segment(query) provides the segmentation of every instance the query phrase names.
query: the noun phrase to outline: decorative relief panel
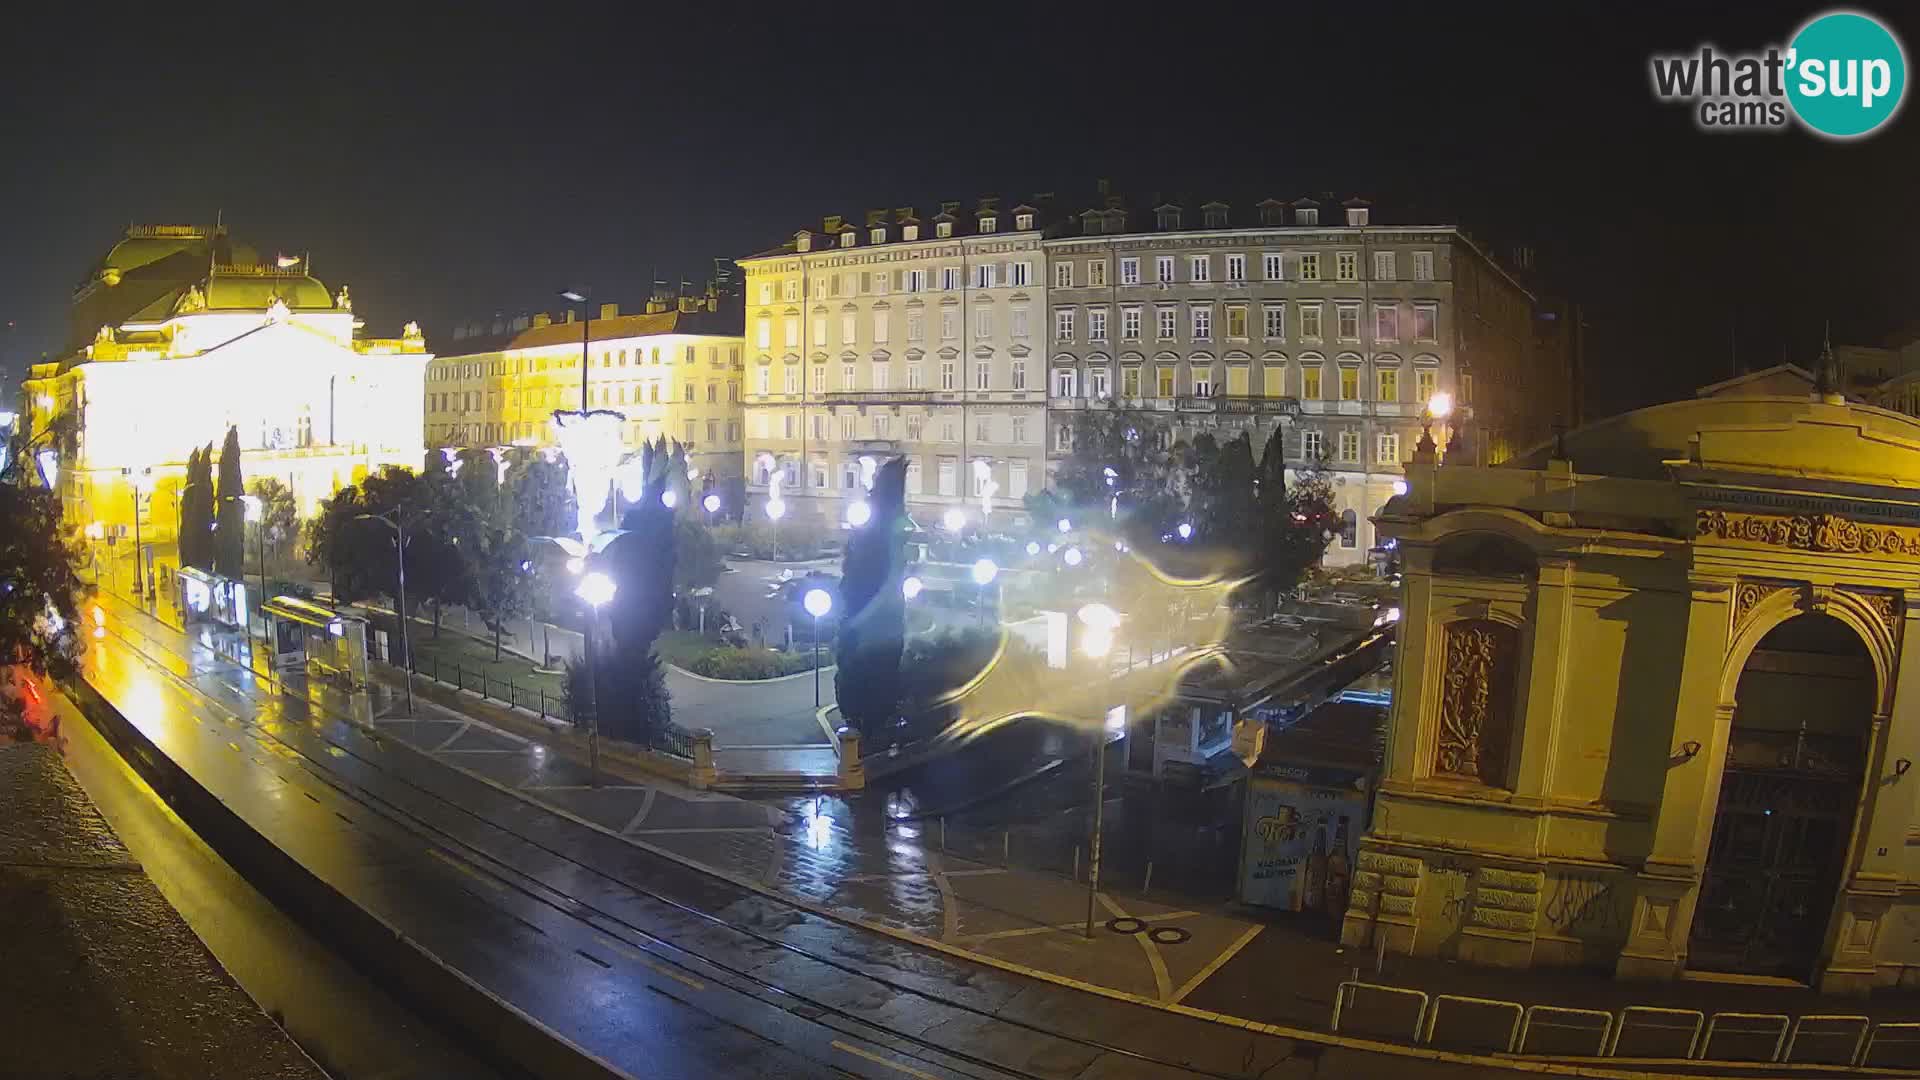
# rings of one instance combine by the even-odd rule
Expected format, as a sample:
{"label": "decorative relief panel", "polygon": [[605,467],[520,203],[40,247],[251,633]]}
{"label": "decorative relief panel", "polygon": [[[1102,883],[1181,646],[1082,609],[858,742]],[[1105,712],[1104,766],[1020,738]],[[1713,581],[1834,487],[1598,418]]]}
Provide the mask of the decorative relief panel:
{"label": "decorative relief panel", "polygon": [[1468,619],[1445,624],[1438,730],[1432,772],[1437,775],[1471,780],[1497,787],[1504,786],[1512,712],[1512,697],[1518,630],[1506,624],[1484,619]]}
{"label": "decorative relief panel", "polygon": [[1793,516],[1742,513],[1703,509],[1696,512],[1696,533],[1702,537],[1745,541],[1800,550],[1920,558],[1920,528],[1862,524],[1830,513]]}
{"label": "decorative relief panel", "polygon": [[1889,592],[1854,589],[1842,590],[1871,608],[1885,626],[1893,641],[1899,642],[1899,629],[1902,618],[1902,605],[1899,597]]}
{"label": "decorative relief panel", "polygon": [[1735,591],[1733,624],[1736,629],[1743,625],[1752,611],[1773,594],[1786,590],[1792,586],[1777,582],[1742,580]]}

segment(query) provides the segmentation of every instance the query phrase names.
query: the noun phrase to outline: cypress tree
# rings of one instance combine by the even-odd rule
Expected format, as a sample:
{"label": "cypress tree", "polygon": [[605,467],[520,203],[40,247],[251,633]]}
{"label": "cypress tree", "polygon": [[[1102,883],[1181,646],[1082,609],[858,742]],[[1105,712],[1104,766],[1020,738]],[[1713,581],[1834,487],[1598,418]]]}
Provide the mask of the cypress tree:
{"label": "cypress tree", "polygon": [[240,579],[244,574],[246,524],[245,520],[244,483],[241,465],[241,453],[237,430],[230,426],[222,446],[219,462],[217,496],[217,514],[214,521],[214,546],[212,560],[215,572],[229,579]]}
{"label": "cypress tree", "polygon": [[867,524],[854,530],[847,543],[840,591],[842,612],[836,649],[835,693],[842,714],[848,724],[864,734],[882,734],[897,716],[902,691],[900,666],[905,642],[905,601],[902,589],[908,521],[904,503],[906,460],[900,456],[879,467],[867,500],[872,511]]}

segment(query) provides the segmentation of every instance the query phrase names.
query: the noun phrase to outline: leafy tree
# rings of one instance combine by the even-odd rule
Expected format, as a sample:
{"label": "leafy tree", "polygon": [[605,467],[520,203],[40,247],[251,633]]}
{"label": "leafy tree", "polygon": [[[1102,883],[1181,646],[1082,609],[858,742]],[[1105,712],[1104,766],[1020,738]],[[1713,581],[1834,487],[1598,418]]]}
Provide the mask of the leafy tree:
{"label": "leafy tree", "polygon": [[1284,428],[1276,427],[1262,455],[1256,511],[1258,525],[1254,531],[1259,543],[1255,559],[1260,589],[1266,594],[1270,607],[1295,586],[1306,569],[1320,562],[1331,536],[1333,492],[1323,461],[1312,461],[1297,469],[1293,485],[1288,485],[1282,439]]}
{"label": "leafy tree", "polygon": [[906,459],[898,456],[879,467],[867,501],[873,512],[867,524],[852,531],[846,546],[841,585],[841,614],[836,652],[839,664],[834,680],[841,714],[857,731],[876,734],[886,730],[897,716],[902,694],[900,666],[905,640],[905,601],[902,590],[906,564],[906,536],[910,526],[904,503]]}
{"label": "leafy tree", "polygon": [[713,531],[704,525],[697,513],[680,513],[675,521],[676,544],[676,559],[674,573],[676,591],[684,593],[694,588],[713,585],[724,568],[724,561]]}
{"label": "leafy tree", "polygon": [[[423,604],[432,611],[434,637],[438,637],[446,606],[466,604],[472,597],[478,550],[485,525],[482,509],[468,501],[464,475],[470,470],[464,460],[458,476],[441,455],[429,454],[426,469],[418,477],[392,470],[381,476],[408,476],[407,490],[394,492],[393,505],[405,507],[416,523],[409,527],[409,548],[407,564],[409,602]],[[491,460],[486,458],[484,469],[492,468]]]}
{"label": "leafy tree", "polygon": [[214,523],[214,493],[210,446],[190,452],[179,502],[179,527],[178,552],[181,564],[209,572],[213,571],[214,555],[213,529]]}
{"label": "leafy tree", "polygon": [[535,537],[564,535],[572,530],[575,519],[572,499],[567,487],[564,469],[537,453],[521,454],[510,466],[507,478],[514,527],[526,536]]}
{"label": "leafy tree", "polygon": [[1103,408],[1084,410],[1073,419],[1072,450],[1056,472],[1056,487],[1075,508],[1104,507],[1117,495],[1124,511],[1160,499],[1167,490],[1171,460],[1167,447],[1167,428],[1153,415],[1123,408],[1110,401]]}
{"label": "leafy tree", "polygon": [[212,561],[215,572],[231,580],[244,576],[246,527],[244,503],[242,499],[244,484],[241,462],[241,452],[237,430],[230,425],[220,452]]}
{"label": "leafy tree", "polygon": [[71,672],[80,652],[77,567],[83,556],[83,546],[62,523],[60,501],[55,493],[36,483],[0,482],[0,664],[22,664],[37,672],[61,675]]}
{"label": "leafy tree", "polygon": [[531,549],[526,537],[510,527],[493,527],[480,536],[472,588],[473,609],[493,636],[495,662],[500,661],[502,635],[508,624],[527,617],[531,612],[537,595],[544,584],[533,563]]}
{"label": "leafy tree", "polygon": [[[299,523],[296,499],[291,489],[274,477],[260,477],[248,484],[248,492],[261,501],[262,508],[259,522],[253,524],[249,542],[253,550],[258,551],[264,546],[271,559],[284,558],[284,545],[298,535]],[[260,534],[264,530],[264,539]]]}

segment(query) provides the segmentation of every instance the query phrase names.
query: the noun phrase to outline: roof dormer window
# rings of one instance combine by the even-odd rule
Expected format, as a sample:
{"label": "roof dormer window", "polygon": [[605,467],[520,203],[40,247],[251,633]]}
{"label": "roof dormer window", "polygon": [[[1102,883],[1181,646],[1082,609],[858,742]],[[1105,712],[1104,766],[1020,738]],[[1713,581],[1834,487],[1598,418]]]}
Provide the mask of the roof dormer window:
{"label": "roof dormer window", "polygon": [[1346,209],[1346,225],[1357,227],[1369,225],[1370,209],[1365,207],[1350,207]]}
{"label": "roof dormer window", "polygon": [[805,252],[810,251],[811,245],[811,238],[810,233],[802,232],[796,235],[796,250],[800,252]]}
{"label": "roof dormer window", "polygon": [[1304,226],[1314,226],[1318,224],[1318,209],[1311,207],[1296,208],[1296,224]]}
{"label": "roof dormer window", "polygon": [[884,227],[870,229],[870,241],[873,243],[884,243],[886,239],[886,231]]}
{"label": "roof dormer window", "polygon": [[1163,206],[1156,209],[1156,217],[1157,227],[1162,230],[1175,230],[1181,227],[1181,212],[1178,207],[1170,206]]}
{"label": "roof dormer window", "polygon": [[1210,204],[1205,210],[1205,226],[1210,229],[1228,227],[1228,207]]}
{"label": "roof dormer window", "polygon": [[997,217],[990,215],[984,215],[979,220],[979,231],[983,234],[994,233],[997,229]]}
{"label": "roof dormer window", "polygon": [[949,221],[936,222],[936,236],[939,238],[948,238],[952,236],[953,223]]}
{"label": "roof dormer window", "polygon": [[1034,225],[1034,215],[1030,213],[1022,213],[1015,216],[1016,230],[1025,231],[1033,229]]}
{"label": "roof dormer window", "polygon": [[905,225],[903,228],[903,240],[908,241],[914,241],[919,239],[919,225]]}
{"label": "roof dormer window", "polygon": [[1270,202],[1261,205],[1261,223],[1265,226],[1284,226],[1284,207],[1277,203]]}
{"label": "roof dormer window", "polygon": [[840,246],[844,248],[849,248],[855,245],[856,238],[855,234],[850,228],[840,234]]}

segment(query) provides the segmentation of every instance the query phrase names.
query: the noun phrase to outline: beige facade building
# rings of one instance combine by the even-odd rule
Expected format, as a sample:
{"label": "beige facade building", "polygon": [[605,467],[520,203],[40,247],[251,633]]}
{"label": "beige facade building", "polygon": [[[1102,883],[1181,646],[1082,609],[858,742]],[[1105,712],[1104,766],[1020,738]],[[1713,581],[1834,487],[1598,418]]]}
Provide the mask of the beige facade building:
{"label": "beige facade building", "polygon": [[1705,970],[1790,978],[1841,992],[1920,979],[1920,855],[1913,823],[1920,808],[1920,649],[1905,651],[1920,608],[1920,421],[1828,392],[1838,379],[1830,360],[1818,388],[1801,369],[1781,367],[1717,385],[1698,398],[1640,410],[1589,426],[1500,467],[1412,463],[1409,493],[1390,502],[1376,520],[1404,554],[1406,581],[1386,768],[1357,867],[1343,933],[1347,943],[1510,966],[1584,965],[1652,979]]}
{"label": "beige facade building", "polygon": [[1569,377],[1563,357],[1539,356],[1533,348],[1533,296],[1453,225],[1379,225],[1363,200],[1267,200],[1251,207],[1163,202],[1140,211],[1111,196],[1063,221],[1044,244],[1048,263],[1049,455],[1056,460],[1071,453],[1074,419],[1085,409],[1118,406],[1163,417],[1178,441],[1209,433],[1222,443],[1247,431],[1257,460],[1278,427],[1290,467],[1322,460],[1329,471],[1343,528],[1325,556],[1329,564],[1358,562],[1379,542],[1370,520],[1400,484],[1429,399],[1444,392],[1455,406],[1440,431],[1443,448],[1458,429],[1460,448],[1479,461],[1496,461],[1546,436],[1569,411]]}
{"label": "beige facade building", "polygon": [[913,209],[869,212],[863,225],[829,216],[819,230],[803,230],[779,250],[740,260],[746,280],[746,454],[749,490],[764,498],[776,477],[794,512],[836,523],[861,490],[862,459],[906,455],[908,508],[929,525],[957,508],[977,524],[984,512],[999,527],[1024,523],[1023,496],[1045,485],[1044,253],[1036,207],[986,198],[968,210],[953,202],[922,219]]}
{"label": "beige facade building", "polygon": [[[687,445],[689,465],[717,478],[740,475],[742,446],[742,344],[739,312],[726,297],[712,296],[652,300],[644,313],[621,315],[614,304],[602,305],[589,325],[591,337],[585,346],[588,407],[624,413],[628,447],[666,435]],[[569,312],[559,323],[545,315],[455,329],[451,354],[438,357],[427,367],[424,423],[430,447],[555,446],[553,411],[581,409],[583,336],[587,328]]]}

